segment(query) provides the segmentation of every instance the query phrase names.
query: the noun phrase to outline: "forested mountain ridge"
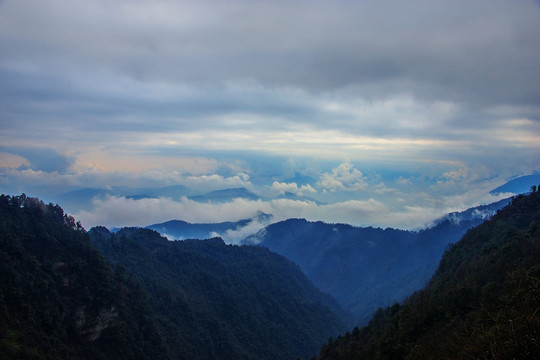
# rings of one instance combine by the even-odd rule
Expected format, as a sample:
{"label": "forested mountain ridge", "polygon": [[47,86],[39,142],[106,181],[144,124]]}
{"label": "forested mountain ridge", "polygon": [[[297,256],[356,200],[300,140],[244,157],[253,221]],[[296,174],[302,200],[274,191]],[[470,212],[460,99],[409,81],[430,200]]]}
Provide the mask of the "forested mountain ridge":
{"label": "forested mountain ridge", "polygon": [[500,211],[491,219],[467,232],[463,239],[446,251],[433,278],[425,288],[413,294],[402,304],[379,310],[367,326],[329,341],[316,359],[540,359],[540,192],[534,191],[529,195],[518,195],[510,205]]}
{"label": "forested mountain ridge", "polygon": [[290,219],[269,225],[257,233],[245,239],[243,243],[260,245],[280,254],[297,263],[314,284],[337,299],[344,308],[352,313],[356,322],[360,325],[365,325],[379,306],[388,306],[403,299],[414,291],[422,288],[436,269],[442,255],[449,244],[459,241],[468,229],[479,224],[510,201],[502,200],[495,203],[449,214],[437,221],[434,226],[420,231],[409,231],[387,228],[357,227],[345,224],[332,224],[321,222],[311,222],[304,219]]}
{"label": "forested mountain ridge", "polygon": [[150,299],[159,316],[159,323],[164,329],[165,342],[181,350],[172,357],[207,359],[291,359],[311,357],[320,350],[321,344],[344,329],[344,324],[334,312],[345,314],[334,299],[316,289],[296,265],[281,256],[259,247],[225,245],[221,239],[173,241],[168,241],[153,230],[136,228],[125,228],[113,234],[104,228],[94,228],[89,231],[94,243],[111,262],[120,263],[136,276],[151,295]]}
{"label": "forested mountain ridge", "polygon": [[172,220],[161,223],[146,226],[145,228],[157,231],[171,240],[196,239],[206,239],[218,236],[222,236],[230,231],[235,231],[247,226],[255,222],[260,223],[269,222],[273,215],[263,213],[262,211],[259,211],[256,216],[246,219],[242,219],[235,222],[207,223],[191,223],[180,220]]}
{"label": "forested mountain ridge", "polygon": [[0,359],[137,359],[142,354],[153,354],[155,359],[164,358],[164,345],[153,317],[153,312],[144,290],[123,271],[116,271],[111,268],[91,243],[87,233],[71,216],[65,214],[59,206],[47,205],[37,199],[22,195],[13,197],[0,195]]}
{"label": "forested mountain ridge", "polygon": [[121,229],[116,235],[103,228],[94,228],[88,233],[57,205],[45,204],[34,197],[0,195],[0,359],[288,359],[307,358],[316,354],[328,337],[344,331],[343,312],[335,300],[314,287],[297,266],[283,257],[262,248],[225,245],[221,239],[170,242],[153,231],[145,229]]}

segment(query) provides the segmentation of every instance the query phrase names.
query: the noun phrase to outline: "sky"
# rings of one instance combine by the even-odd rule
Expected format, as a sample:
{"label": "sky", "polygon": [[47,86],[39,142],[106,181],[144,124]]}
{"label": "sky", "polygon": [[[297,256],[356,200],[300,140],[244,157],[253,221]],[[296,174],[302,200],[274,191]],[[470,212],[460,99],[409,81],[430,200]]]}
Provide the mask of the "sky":
{"label": "sky", "polygon": [[[262,198],[258,200],[236,199],[218,205],[195,201],[185,196],[136,199],[115,195],[94,198],[90,204],[68,209],[85,227],[146,225],[172,219],[200,222],[235,221],[265,211],[277,220],[294,217],[367,226],[419,229],[446,213],[497,200],[506,194],[493,195],[488,192],[512,178],[540,171],[540,3],[536,1],[418,1],[308,1],[34,0],[1,0],[0,9],[0,193],[25,194],[47,200],[71,190],[87,188],[187,186],[192,194],[243,186]],[[287,192],[298,197],[279,198]]]}

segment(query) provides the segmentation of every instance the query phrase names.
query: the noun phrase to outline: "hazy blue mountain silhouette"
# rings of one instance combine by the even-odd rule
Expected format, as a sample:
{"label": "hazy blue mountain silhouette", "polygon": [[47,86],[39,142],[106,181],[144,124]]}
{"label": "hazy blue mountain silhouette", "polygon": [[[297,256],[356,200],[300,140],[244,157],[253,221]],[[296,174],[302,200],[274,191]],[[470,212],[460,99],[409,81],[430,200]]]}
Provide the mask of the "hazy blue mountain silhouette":
{"label": "hazy blue mountain silhouette", "polygon": [[508,199],[492,204],[478,207],[450,214],[438,220],[433,227],[418,232],[392,229],[368,228],[357,227],[345,224],[331,224],[320,222],[311,222],[304,219],[290,219],[272,224],[245,239],[244,243],[262,246],[283,255],[298,264],[315,285],[336,298],[346,310],[351,311],[359,324],[366,323],[378,307],[390,305],[424,286],[435,270],[445,250],[449,245],[458,241],[471,228],[481,223],[508,203]]}
{"label": "hazy blue mountain silhouette", "polygon": [[491,194],[507,193],[522,194],[526,193],[530,191],[531,186],[540,184],[540,174],[531,174],[533,175],[522,176],[509,181],[503,185],[498,187],[490,192]]}
{"label": "hazy blue mountain silhouette", "polygon": [[482,224],[472,229],[458,242],[445,251],[436,271],[426,287],[412,294],[401,304],[377,310],[367,326],[361,329],[357,328],[330,341],[321,350],[318,360],[385,359],[540,359],[538,340],[540,333],[540,323],[538,295],[540,291],[540,192],[534,191],[526,195],[517,195],[510,204]]}
{"label": "hazy blue mountain silhouette", "polygon": [[195,239],[206,239],[214,237],[217,234],[222,234],[230,230],[238,230],[248,225],[254,221],[267,223],[272,217],[271,215],[260,212],[253,218],[239,220],[235,222],[205,223],[191,223],[181,220],[172,220],[147,226],[146,228],[157,231],[163,235],[168,237],[172,240]]}
{"label": "hazy blue mountain silhouette", "polygon": [[67,210],[73,211],[82,209],[87,210],[92,209],[92,200],[95,198],[104,198],[108,195],[113,196],[124,196],[135,200],[149,198],[168,197],[174,199],[179,199],[180,197],[190,195],[193,191],[182,185],[175,185],[164,187],[149,187],[133,188],[125,186],[116,186],[109,188],[85,188],[74,190],[54,196],[51,199],[60,204]]}
{"label": "hazy blue mountain silhouette", "polygon": [[244,187],[240,187],[238,188],[234,188],[218,190],[213,191],[200,195],[190,196],[189,199],[199,202],[229,202],[236,198],[240,198],[252,200],[257,200],[261,198]]}
{"label": "hazy blue mountain silhouette", "polygon": [[285,193],[278,196],[277,198],[280,199],[286,199],[298,201],[314,202],[318,205],[324,205],[327,203],[321,202],[313,198],[289,192],[285,192]]}

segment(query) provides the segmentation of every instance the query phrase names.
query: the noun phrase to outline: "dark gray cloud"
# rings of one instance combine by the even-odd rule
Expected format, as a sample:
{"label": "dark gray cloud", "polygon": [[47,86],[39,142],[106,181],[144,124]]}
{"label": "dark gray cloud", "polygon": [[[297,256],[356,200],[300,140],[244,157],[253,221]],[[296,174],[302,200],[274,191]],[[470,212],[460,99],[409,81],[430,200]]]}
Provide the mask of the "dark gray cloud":
{"label": "dark gray cloud", "polygon": [[[393,192],[394,175],[406,182],[411,178],[429,178],[430,195],[444,196],[450,185],[437,184],[443,174],[467,174],[452,183],[454,194],[475,183],[470,180],[532,172],[540,167],[540,8],[535,1],[361,1],[249,1],[43,0],[8,0],[0,3],[0,141],[4,152],[24,157],[34,172],[13,169],[22,159],[12,158],[2,162],[2,182],[10,184],[64,181],[70,185],[138,181],[171,184],[189,174],[197,174],[224,185],[238,174],[248,174],[258,190],[300,172],[319,181],[322,174],[331,174],[341,164],[354,164],[358,173],[381,177],[379,186],[368,181],[361,183],[366,199]],[[340,189],[339,183],[327,177],[326,183]],[[398,167],[401,174],[383,175]],[[422,196],[402,197],[409,202]],[[350,192],[341,194],[343,200],[350,196]]]}
{"label": "dark gray cloud", "polygon": [[183,2],[179,3],[134,1],[94,2],[90,3],[54,1],[25,7],[24,2],[7,2],[4,7],[2,42],[7,62],[32,63],[32,59],[39,58],[44,69],[106,71],[125,75],[144,82],[157,81],[203,84],[225,83],[237,80],[253,80],[265,86],[276,87],[291,86],[316,91],[329,91],[355,85],[362,95],[368,97],[412,91],[416,96],[454,101],[534,104],[539,97],[537,62],[540,58],[538,34],[540,30],[540,10],[531,0],[513,4],[504,1],[455,3],[450,1],[374,2],[273,2]]}
{"label": "dark gray cloud", "polygon": [[[35,171],[52,172],[57,172],[61,174],[66,173],[76,160],[73,157],[64,155],[57,152],[51,148],[39,147],[6,146],[0,146],[0,152],[3,152],[20,156],[29,161],[29,168]],[[23,165],[21,166],[25,167],[27,166]]]}

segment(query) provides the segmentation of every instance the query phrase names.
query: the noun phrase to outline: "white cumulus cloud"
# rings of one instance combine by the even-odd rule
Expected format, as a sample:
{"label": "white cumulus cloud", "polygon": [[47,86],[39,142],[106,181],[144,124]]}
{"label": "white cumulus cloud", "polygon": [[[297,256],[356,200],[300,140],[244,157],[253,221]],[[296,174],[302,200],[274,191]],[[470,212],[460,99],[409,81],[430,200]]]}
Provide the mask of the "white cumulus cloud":
{"label": "white cumulus cloud", "polygon": [[288,192],[303,196],[307,193],[316,193],[317,191],[309,184],[298,186],[298,184],[294,182],[290,183],[287,183],[275,181],[271,187],[273,190],[277,190],[280,194],[284,194]]}
{"label": "white cumulus cloud", "polygon": [[362,191],[368,188],[368,184],[362,172],[355,168],[353,164],[346,162],[333,169],[331,173],[326,172],[322,174],[318,185],[327,191]]}

